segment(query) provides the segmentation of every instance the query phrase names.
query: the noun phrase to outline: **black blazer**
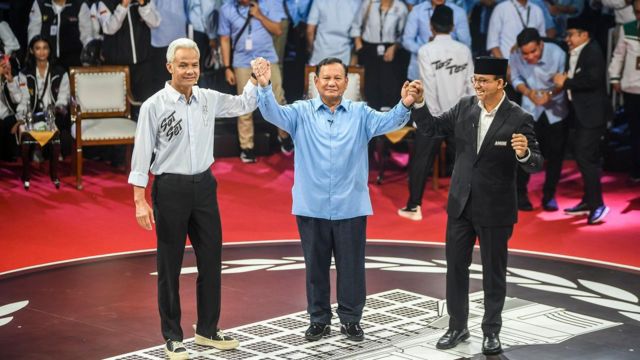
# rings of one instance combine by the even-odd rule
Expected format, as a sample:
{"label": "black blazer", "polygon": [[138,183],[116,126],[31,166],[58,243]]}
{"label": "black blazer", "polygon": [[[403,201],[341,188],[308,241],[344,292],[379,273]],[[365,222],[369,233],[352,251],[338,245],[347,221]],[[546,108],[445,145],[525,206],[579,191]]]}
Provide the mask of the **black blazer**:
{"label": "black blazer", "polygon": [[[575,72],[572,78],[565,81],[564,88],[571,91],[571,101],[575,116],[575,120],[580,127],[587,128],[595,128],[604,126],[612,111],[606,92],[606,76],[607,70],[602,50],[596,41],[592,39],[585,45],[578,58]],[[568,55],[566,68],[569,69],[569,57]]]}
{"label": "black blazer", "polygon": [[[517,198],[516,181],[517,167],[519,166],[529,173],[541,170],[543,161],[535,135],[533,116],[506,98],[499,108],[486,134],[479,152],[476,149],[478,124],[481,112],[476,95],[461,99],[454,107],[437,117],[432,116],[426,106],[413,111],[411,117],[417,124],[417,130],[428,136],[441,136],[454,135],[456,151],[454,170],[451,180],[447,209],[448,215],[457,218],[461,216],[466,205],[472,195],[472,219],[474,223],[483,226],[509,226],[517,222]],[[522,133],[527,137],[530,154],[529,160],[525,164],[517,161],[515,152],[511,146],[511,139],[513,133]]]}

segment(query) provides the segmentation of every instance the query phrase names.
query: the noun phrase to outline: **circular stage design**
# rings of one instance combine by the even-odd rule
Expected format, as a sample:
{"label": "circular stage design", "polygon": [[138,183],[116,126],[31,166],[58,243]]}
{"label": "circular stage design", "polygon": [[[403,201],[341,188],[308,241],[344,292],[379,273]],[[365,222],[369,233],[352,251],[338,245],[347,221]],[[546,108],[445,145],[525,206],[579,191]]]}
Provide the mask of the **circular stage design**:
{"label": "circular stage design", "polygon": [[[435,343],[449,324],[444,300],[446,265],[443,246],[395,241],[369,243],[367,249],[367,302],[361,323],[367,335],[363,343],[352,343],[339,334],[339,322],[335,316],[331,336],[316,342],[306,342],[302,336],[307,325],[303,259],[299,242],[285,242],[226,245],[223,251],[222,316],[220,326],[241,341],[240,349],[223,352],[195,345],[192,340],[195,319],[195,282],[197,275],[194,252],[186,251],[181,277],[182,323],[186,344],[192,359],[446,359],[481,358],[482,276],[479,253],[476,249],[471,267],[469,328],[472,335],[470,340],[451,350],[435,350]],[[0,279],[0,354],[6,359],[164,359],[156,299],[155,252],[113,257],[43,269]],[[499,359],[638,359],[640,332],[639,271],[559,258],[525,255],[512,252],[509,259],[507,299],[504,310],[501,337],[505,351]]]}

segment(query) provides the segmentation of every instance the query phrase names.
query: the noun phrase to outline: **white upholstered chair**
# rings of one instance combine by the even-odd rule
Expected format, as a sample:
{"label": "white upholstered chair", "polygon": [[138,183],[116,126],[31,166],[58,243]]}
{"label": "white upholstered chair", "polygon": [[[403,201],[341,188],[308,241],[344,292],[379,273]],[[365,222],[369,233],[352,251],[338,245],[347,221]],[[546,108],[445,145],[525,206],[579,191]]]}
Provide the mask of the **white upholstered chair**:
{"label": "white upholstered chair", "polygon": [[70,71],[70,83],[72,100],[71,113],[71,119],[73,123],[72,135],[74,136],[74,145],[76,152],[74,159],[76,172],[76,188],[82,189],[83,154],[82,150],[84,146],[115,145],[127,145],[126,160],[126,169],[129,169],[132,147],[134,142],[136,127],[136,122],[131,119],[131,105],[133,101],[131,95],[129,70],[128,66],[98,66],[94,67],[72,67]]}

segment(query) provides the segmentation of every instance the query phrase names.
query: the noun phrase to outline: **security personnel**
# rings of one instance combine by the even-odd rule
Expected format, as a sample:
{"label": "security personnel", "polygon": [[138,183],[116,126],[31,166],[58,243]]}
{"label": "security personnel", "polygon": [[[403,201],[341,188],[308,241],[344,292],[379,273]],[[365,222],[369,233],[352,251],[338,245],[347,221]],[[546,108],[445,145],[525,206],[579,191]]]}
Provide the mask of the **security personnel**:
{"label": "security personnel", "polygon": [[[242,95],[234,96],[196,87],[199,76],[199,51],[196,43],[188,39],[182,38],[172,41],[167,50],[167,68],[171,74],[171,81],[161,90],[144,102],[140,110],[137,128],[129,182],[133,187],[136,216],[139,225],[148,230],[152,230],[152,223],[156,223],[158,280],[158,296],[162,333],[166,343],[165,351],[170,359],[188,359],[188,353],[182,342],[183,334],[180,324],[179,278],[187,234],[197,257],[198,276],[196,293],[198,321],[196,326],[195,343],[223,350],[232,349],[238,346],[238,341],[222,333],[218,327],[220,311],[222,233],[216,193],[217,183],[210,170],[213,163],[215,117],[233,117],[253,111],[256,107],[256,91],[254,78],[247,82]],[[148,204],[145,193],[150,171],[155,175],[152,192],[153,211]],[[151,164],[152,155],[156,156]]]}

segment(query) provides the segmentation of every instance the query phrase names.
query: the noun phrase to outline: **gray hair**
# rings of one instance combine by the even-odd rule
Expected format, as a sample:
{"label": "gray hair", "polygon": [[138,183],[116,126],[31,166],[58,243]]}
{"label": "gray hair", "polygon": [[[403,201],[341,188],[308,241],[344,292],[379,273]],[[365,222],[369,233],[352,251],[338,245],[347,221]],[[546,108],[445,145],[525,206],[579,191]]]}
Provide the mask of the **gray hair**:
{"label": "gray hair", "polygon": [[187,48],[194,49],[200,58],[200,53],[199,49],[197,45],[193,40],[186,38],[178,38],[170,43],[167,50],[166,57],[167,63],[172,63],[175,58],[176,51],[180,48]]}

